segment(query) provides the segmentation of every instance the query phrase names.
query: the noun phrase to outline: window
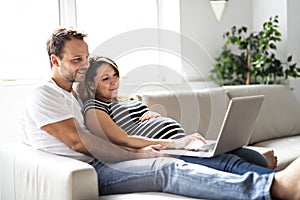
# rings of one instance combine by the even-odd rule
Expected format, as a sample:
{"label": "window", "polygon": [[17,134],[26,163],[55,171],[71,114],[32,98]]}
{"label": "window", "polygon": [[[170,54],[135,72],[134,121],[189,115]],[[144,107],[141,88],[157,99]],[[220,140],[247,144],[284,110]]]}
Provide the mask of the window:
{"label": "window", "polygon": [[[46,50],[46,40],[51,32],[59,25],[66,26],[73,26],[87,32],[89,35],[87,39],[91,53],[107,56],[115,60],[120,67],[121,76],[123,77],[122,83],[134,84],[155,81],[165,81],[170,82],[178,80],[176,74],[181,74],[180,43],[180,37],[170,42],[168,38],[168,31],[172,31],[176,35],[180,32],[179,5],[179,0],[88,0],[42,0],[12,0],[2,2],[0,8],[0,18],[10,20],[1,20],[0,24],[2,28],[0,35],[3,40],[1,47],[2,62],[1,66],[0,80],[17,80],[40,79],[49,78],[50,70],[49,62]],[[167,47],[171,43],[172,47]]]}
{"label": "window", "polygon": [[[86,31],[89,35],[87,39],[90,49],[91,54],[107,56],[115,60],[119,66],[122,79],[122,84],[137,84],[161,81],[173,82],[175,77],[173,71],[177,72],[181,75],[181,61],[178,56],[167,49],[162,49],[162,44],[168,40],[158,29],[166,29],[179,32],[179,2],[174,0],[108,0],[76,0],[76,24],[77,28]],[[180,50],[180,38],[176,47],[176,51]]]}
{"label": "window", "polygon": [[[147,48],[148,44],[158,45],[157,31],[148,34],[147,29],[156,29],[158,25],[157,5],[156,0],[108,0],[92,0],[88,1],[84,0],[76,0],[77,16],[77,27],[88,32],[89,36],[87,40],[92,54],[108,56],[116,61],[120,68],[121,76],[126,80],[130,79],[134,81],[143,80],[147,77],[153,77],[157,78],[159,75],[158,65],[159,55],[156,50]],[[140,76],[140,74],[146,74],[149,76]],[[142,40],[147,40],[143,45]]]}
{"label": "window", "polygon": [[1,1],[0,12],[0,17],[1,19],[0,24],[1,28],[0,37],[2,39],[0,52],[1,60],[0,69],[1,67],[0,80],[39,79],[49,77],[50,67],[46,49],[46,40],[48,36],[59,23],[58,1],[48,0],[39,1],[41,0],[11,0],[9,1]]}

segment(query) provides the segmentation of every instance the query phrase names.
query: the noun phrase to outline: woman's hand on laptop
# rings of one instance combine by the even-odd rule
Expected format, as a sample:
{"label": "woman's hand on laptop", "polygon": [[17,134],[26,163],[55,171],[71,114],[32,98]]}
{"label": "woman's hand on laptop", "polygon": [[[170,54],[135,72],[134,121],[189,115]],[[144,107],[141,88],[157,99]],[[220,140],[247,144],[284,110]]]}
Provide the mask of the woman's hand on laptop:
{"label": "woman's hand on laptop", "polygon": [[188,135],[182,138],[173,140],[173,144],[172,142],[169,146],[168,144],[168,148],[183,149],[193,149],[193,147],[197,142],[197,145],[201,144],[205,144],[206,142],[206,141],[202,135],[198,133],[195,133]]}
{"label": "woman's hand on laptop", "polygon": [[201,145],[206,144],[206,140],[205,139],[202,135],[198,133],[195,133],[191,135],[192,137],[191,139],[184,148],[184,149],[189,150],[193,150],[198,149]]}

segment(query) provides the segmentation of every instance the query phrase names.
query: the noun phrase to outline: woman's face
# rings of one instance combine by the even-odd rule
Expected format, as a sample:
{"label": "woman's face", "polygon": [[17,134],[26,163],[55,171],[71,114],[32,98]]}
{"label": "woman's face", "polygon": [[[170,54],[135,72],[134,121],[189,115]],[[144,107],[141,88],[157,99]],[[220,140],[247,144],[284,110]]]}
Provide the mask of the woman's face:
{"label": "woman's face", "polygon": [[93,83],[90,83],[90,87],[94,88],[96,92],[95,97],[98,99],[108,102],[112,101],[113,98],[117,97],[118,90],[119,86],[119,78],[118,74],[112,66],[108,64],[103,64],[102,66],[97,69],[97,74],[94,78]]}

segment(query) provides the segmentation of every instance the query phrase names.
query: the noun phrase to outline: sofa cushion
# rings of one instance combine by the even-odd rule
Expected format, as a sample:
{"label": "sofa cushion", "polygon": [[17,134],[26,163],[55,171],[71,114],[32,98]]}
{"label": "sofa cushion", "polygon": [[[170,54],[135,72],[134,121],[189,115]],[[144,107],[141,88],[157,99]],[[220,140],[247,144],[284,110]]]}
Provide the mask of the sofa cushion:
{"label": "sofa cushion", "polygon": [[203,136],[207,135],[209,139],[215,139],[219,132],[228,102],[228,98],[224,90],[220,88],[214,88],[212,89],[206,89],[196,90],[193,92],[180,92],[172,93],[168,92],[154,93],[148,93],[140,94],[140,99],[145,103],[146,103],[150,110],[155,111],[159,113],[163,116],[169,117],[181,123],[187,134],[188,133],[200,132]]}
{"label": "sofa cushion", "polygon": [[262,142],[255,144],[255,146],[273,149],[275,154],[278,158],[278,166],[275,170],[281,170],[288,166],[291,162],[300,157],[300,147],[299,143],[300,139],[300,135],[296,135],[298,136],[293,136],[282,138],[275,139]]}
{"label": "sofa cushion", "polygon": [[238,96],[256,95],[261,94],[265,96],[261,111],[259,115],[254,129],[253,134],[250,140],[250,144],[260,142],[271,139],[274,139],[286,136],[290,136],[300,134],[300,106],[293,92],[287,87],[283,85],[252,85],[248,86],[242,85],[244,86],[226,86],[222,87],[227,91],[227,93],[230,98]]}

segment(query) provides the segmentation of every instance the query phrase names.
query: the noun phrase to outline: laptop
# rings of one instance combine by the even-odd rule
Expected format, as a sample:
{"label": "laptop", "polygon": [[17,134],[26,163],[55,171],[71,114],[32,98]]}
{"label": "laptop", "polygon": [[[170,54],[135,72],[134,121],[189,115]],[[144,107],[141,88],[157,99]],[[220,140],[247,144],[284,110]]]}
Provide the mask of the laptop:
{"label": "laptop", "polygon": [[189,145],[189,150],[185,149],[170,149],[160,150],[159,152],[163,154],[167,154],[177,156],[183,156],[206,157],[211,157],[234,150],[243,146],[247,145],[249,141],[251,136],[259,113],[263,102],[264,96],[262,95],[254,95],[256,96],[233,97],[230,101],[218,135],[217,140],[206,140],[208,143],[204,144],[200,141],[197,140]]}

